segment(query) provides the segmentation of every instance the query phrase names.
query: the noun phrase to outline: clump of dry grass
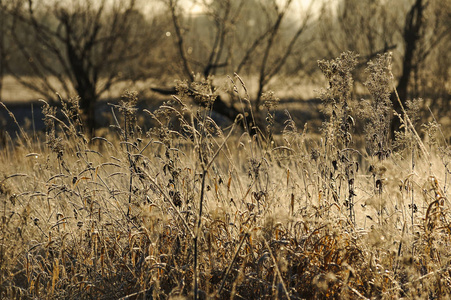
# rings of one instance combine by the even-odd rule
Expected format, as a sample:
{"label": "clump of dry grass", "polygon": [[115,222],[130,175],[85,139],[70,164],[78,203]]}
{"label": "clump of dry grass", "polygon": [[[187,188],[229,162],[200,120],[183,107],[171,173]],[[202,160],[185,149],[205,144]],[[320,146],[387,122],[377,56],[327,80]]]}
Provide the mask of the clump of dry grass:
{"label": "clump of dry grass", "polygon": [[[350,108],[352,80],[351,73],[357,57],[349,52],[336,59],[319,63],[331,85],[322,93],[328,118],[321,140],[310,138],[306,127],[300,132],[288,112],[284,130],[280,136],[273,133],[274,107],[277,101],[273,94],[266,94],[268,125],[266,133],[254,132],[248,126],[252,114],[239,115],[230,128],[220,128],[211,117],[211,106],[216,94],[205,81],[198,83],[196,91],[186,91],[181,82],[178,94],[155,111],[143,110],[145,115],[153,119],[155,125],[147,133],[137,124],[136,94],[126,93],[120,103],[111,107],[114,123],[111,131],[88,141],[84,135],[76,99],[64,100],[61,111],[45,104],[44,110],[47,129],[44,139],[30,140],[23,134],[15,144],[12,140],[0,157],[0,193],[1,205],[0,294],[2,298],[19,299],[46,298],[145,299],[150,298],[289,299],[439,298],[451,293],[449,241],[450,234],[449,195],[450,151],[436,124],[431,123],[425,127],[429,141],[428,146],[405,154],[398,147],[392,152],[386,134],[389,107],[386,99],[390,82],[382,76],[388,67],[389,56],[381,56],[370,64],[368,85],[373,98],[371,106],[384,112],[376,119],[368,118],[366,156],[363,149],[353,149],[352,130],[355,116]],[[249,109],[244,82],[238,77],[232,79],[234,91]],[[419,144],[415,127],[410,125],[402,134],[413,144]],[[189,99],[194,95],[203,106],[195,106]]]}

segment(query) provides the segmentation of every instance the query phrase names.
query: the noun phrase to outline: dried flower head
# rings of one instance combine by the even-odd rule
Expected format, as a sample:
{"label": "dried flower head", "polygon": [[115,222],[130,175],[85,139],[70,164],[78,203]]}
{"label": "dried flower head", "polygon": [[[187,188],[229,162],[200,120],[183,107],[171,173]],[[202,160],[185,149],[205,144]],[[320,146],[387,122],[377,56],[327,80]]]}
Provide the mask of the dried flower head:
{"label": "dried flower head", "polygon": [[269,92],[264,92],[262,95],[263,106],[269,111],[274,110],[278,105],[280,101],[280,99],[276,97],[274,91],[267,91]]}

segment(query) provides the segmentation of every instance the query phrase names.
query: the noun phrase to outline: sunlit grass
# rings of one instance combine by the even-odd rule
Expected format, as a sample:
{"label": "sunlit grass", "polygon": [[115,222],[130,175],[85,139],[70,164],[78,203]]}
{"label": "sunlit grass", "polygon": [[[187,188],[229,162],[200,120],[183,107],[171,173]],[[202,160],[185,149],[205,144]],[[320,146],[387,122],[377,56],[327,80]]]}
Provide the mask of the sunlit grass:
{"label": "sunlit grass", "polygon": [[[89,141],[85,138],[76,99],[64,100],[61,113],[47,104],[44,111],[47,129],[44,137],[30,138],[24,133],[13,139],[7,139],[0,155],[1,239],[1,298],[133,299],[188,297],[229,299],[326,298],[379,298],[383,299],[406,298],[420,299],[446,297],[450,292],[450,233],[449,196],[451,151],[437,123],[428,124],[427,141],[417,140],[414,127],[401,128],[403,145],[379,147],[373,140],[385,134],[383,129],[370,133],[376,138],[352,136],[354,123],[343,115],[359,118],[342,106],[343,102],[335,93],[349,97],[339,78],[330,77],[338,85],[323,92],[326,121],[321,137],[313,137],[306,128],[298,128],[288,113],[281,132],[273,132],[272,106],[268,106],[268,124],[256,134],[242,126],[245,117],[239,115],[230,127],[222,129],[210,117],[209,106],[215,95],[199,94],[206,107],[193,106],[188,91],[181,88],[178,95],[155,111],[136,111],[134,93],[125,93],[121,103],[112,107],[112,124],[103,134]],[[147,133],[140,129],[137,116],[153,119],[154,126]],[[232,88],[245,98],[239,78],[232,78]],[[353,60],[345,55],[333,62],[341,66],[340,59]]]}

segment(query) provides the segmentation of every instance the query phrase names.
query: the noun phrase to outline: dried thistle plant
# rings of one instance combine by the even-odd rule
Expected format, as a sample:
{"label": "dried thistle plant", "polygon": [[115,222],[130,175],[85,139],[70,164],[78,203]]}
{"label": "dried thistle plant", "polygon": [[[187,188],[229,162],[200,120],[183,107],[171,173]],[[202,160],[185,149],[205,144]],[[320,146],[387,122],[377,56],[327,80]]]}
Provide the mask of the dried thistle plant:
{"label": "dried thistle plant", "polygon": [[390,138],[390,127],[392,115],[392,104],[390,96],[392,90],[391,85],[391,76],[392,58],[390,53],[386,53],[377,57],[374,61],[370,61],[365,71],[368,77],[364,84],[370,93],[372,100],[362,100],[360,113],[363,118],[367,119],[364,130],[365,130],[366,146],[369,151],[370,156],[376,156],[379,160],[383,160],[388,157],[391,151]]}
{"label": "dried thistle plant", "polygon": [[118,108],[119,112],[123,115],[124,121],[123,133],[125,142],[130,138],[134,138],[137,134],[141,134],[141,129],[138,125],[136,116],[137,110],[138,94],[134,91],[125,91],[121,98],[121,101],[119,101]]}
{"label": "dried thistle plant", "polygon": [[330,139],[330,143],[339,147],[347,148],[352,139],[350,131],[354,123],[351,114],[350,104],[353,87],[353,82],[352,73],[357,63],[358,56],[351,52],[344,52],[336,59],[327,61],[323,60],[318,61],[318,65],[329,84],[328,87],[319,91],[319,95],[325,106],[324,111],[329,120],[324,124],[326,139]]}
{"label": "dried thistle plant", "polygon": [[343,203],[347,208],[349,212],[349,218],[351,222],[355,222],[354,198],[356,194],[354,185],[356,172],[358,171],[358,163],[353,159],[355,152],[350,148],[352,140],[352,130],[355,123],[350,105],[353,86],[352,72],[357,64],[357,55],[351,52],[344,52],[338,58],[328,61],[322,60],[318,62],[319,67],[329,83],[329,86],[325,89],[320,90],[320,97],[324,104],[324,109],[327,119],[323,124],[322,130],[325,137],[324,147],[325,152],[323,156],[324,161],[322,166],[323,186],[322,191],[329,191],[335,201],[339,201],[342,196],[340,192],[342,183],[340,178],[346,178],[344,183],[348,188],[348,193],[343,198]]}

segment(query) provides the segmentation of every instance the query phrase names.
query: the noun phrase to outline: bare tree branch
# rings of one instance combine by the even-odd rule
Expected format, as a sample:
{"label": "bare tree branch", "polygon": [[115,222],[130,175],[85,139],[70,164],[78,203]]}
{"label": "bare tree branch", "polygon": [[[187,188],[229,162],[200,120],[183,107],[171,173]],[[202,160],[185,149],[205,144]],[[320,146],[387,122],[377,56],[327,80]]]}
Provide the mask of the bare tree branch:
{"label": "bare tree branch", "polygon": [[[139,33],[132,30],[132,25],[141,22],[140,26],[142,30],[146,30],[147,21],[136,9],[135,0],[121,1],[111,5],[105,0],[95,3],[89,0],[72,0],[72,5],[63,4],[57,1],[44,3],[39,0],[26,0],[26,6],[18,5],[7,12],[15,20],[10,28],[11,38],[21,56],[25,59],[32,72],[32,79],[21,78],[12,66],[8,66],[8,71],[19,80],[21,84],[36,91],[45,96],[54,95],[57,90],[62,88],[68,97],[75,90],[80,97],[80,105],[85,114],[88,127],[91,131],[95,127],[94,110],[94,105],[98,98],[114,84],[126,78],[120,76],[122,69],[129,63],[145,55],[144,51],[148,45],[147,39],[137,37]],[[58,84],[51,82],[48,77],[57,78]],[[27,38],[27,34],[33,39],[32,43]]]}
{"label": "bare tree branch", "polygon": [[172,19],[175,32],[176,33],[177,45],[180,57],[183,65],[183,69],[185,73],[186,76],[192,81],[194,80],[194,76],[188,62],[187,56],[184,47],[184,40],[180,23],[179,17],[176,12],[178,1],[176,0],[169,0],[169,5]]}

